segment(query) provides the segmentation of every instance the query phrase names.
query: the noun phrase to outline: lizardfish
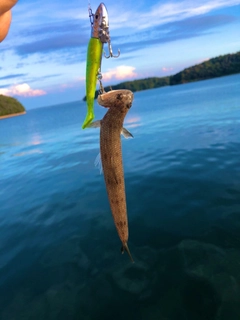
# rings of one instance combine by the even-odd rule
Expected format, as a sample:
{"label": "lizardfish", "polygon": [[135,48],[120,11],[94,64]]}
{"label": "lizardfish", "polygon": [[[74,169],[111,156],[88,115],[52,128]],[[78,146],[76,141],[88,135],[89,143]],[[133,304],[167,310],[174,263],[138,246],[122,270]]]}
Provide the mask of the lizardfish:
{"label": "lizardfish", "polygon": [[128,228],[128,223],[126,201],[124,176],[122,158],[121,140],[120,135],[121,133],[127,138],[132,136],[123,126],[124,119],[132,104],[133,98],[133,93],[128,90],[115,90],[98,95],[98,103],[103,106],[109,109],[102,120],[91,123],[89,127],[100,127],[100,152],[103,172],[110,205],[115,225],[120,239],[122,243],[122,254],[126,249],[133,263],[133,260],[127,244],[129,235]]}
{"label": "lizardfish", "polygon": [[96,10],[95,14],[90,13],[91,29],[91,37],[89,41],[87,53],[86,74],[86,93],[87,109],[87,113],[86,117],[82,126],[83,129],[87,127],[91,123],[94,118],[94,101],[97,81],[98,77],[101,78],[101,66],[103,47],[103,43],[108,43],[109,53],[109,57],[114,57],[111,46],[109,30],[109,22],[107,9],[103,3],[101,3]]}

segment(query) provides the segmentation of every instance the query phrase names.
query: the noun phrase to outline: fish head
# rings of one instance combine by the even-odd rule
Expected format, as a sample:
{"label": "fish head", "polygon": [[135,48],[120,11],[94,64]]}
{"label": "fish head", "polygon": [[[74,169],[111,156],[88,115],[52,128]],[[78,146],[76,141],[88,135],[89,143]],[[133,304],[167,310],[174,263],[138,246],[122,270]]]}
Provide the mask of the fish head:
{"label": "fish head", "polygon": [[100,3],[94,15],[92,30],[92,37],[97,38],[99,38],[102,43],[106,43],[110,41],[109,26],[109,21],[108,14],[106,6],[102,3]]}
{"label": "fish head", "polygon": [[132,92],[130,90],[124,89],[120,89],[122,90],[112,90],[108,92],[104,92],[103,94],[99,95],[98,96],[97,100],[99,105],[100,105],[106,108],[119,108],[124,109],[127,111],[126,112],[131,108],[134,97]]}

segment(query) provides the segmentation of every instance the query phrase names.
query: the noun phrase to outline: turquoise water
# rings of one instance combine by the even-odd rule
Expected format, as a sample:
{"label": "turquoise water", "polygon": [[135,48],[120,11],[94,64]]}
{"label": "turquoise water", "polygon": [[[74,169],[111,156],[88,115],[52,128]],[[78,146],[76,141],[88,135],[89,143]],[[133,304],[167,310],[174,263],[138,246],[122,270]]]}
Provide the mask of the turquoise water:
{"label": "turquoise water", "polygon": [[[124,125],[134,135],[134,139],[122,140],[130,234],[129,245],[136,264],[131,264],[129,257],[120,253],[121,244],[116,233],[108,203],[103,177],[94,166],[94,161],[99,151],[99,129],[82,130],[81,125],[85,116],[85,104],[81,102],[31,110],[25,115],[0,121],[0,300],[0,320],[51,319],[117,319],[200,320],[239,320],[240,316],[240,145],[240,75],[226,77],[194,83],[145,91],[137,93]],[[101,118],[106,110],[96,105],[96,118]]]}

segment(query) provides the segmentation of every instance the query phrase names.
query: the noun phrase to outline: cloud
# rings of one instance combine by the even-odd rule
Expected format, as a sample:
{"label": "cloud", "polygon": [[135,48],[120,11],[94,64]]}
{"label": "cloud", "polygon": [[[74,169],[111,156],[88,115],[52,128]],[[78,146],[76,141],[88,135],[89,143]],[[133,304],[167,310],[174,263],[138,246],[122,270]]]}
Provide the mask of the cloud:
{"label": "cloud", "polygon": [[26,76],[28,74],[24,73],[19,73],[21,74],[13,74],[1,77],[0,76],[0,80],[5,80],[14,78]]}
{"label": "cloud", "polygon": [[[130,12],[128,16],[128,20],[125,22],[128,28],[131,28],[141,30],[161,25],[172,22],[180,21],[185,19],[194,17],[209,13],[215,10],[222,9],[228,7],[235,6],[240,4],[240,0],[198,0],[194,1],[186,0],[185,1],[167,2],[160,1],[156,4],[143,14],[137,11]],[[121,15],[119,18],[120,21],[125,20]],[[126,20],[126,13],[122,14]],[[117,25],[117,21],[115,21],[115,28]]]}
{"label": "cloud", "polygon": [[[19,56],[37,53],[42,53],[58,51],[64,49],[78,48],[83,45],[86,46],[88,42],[90,33],[90,24],[88,18],[87,11],[85,17],[88,22],[77,19],[75,14],[71,19],[67,18],[60,19],[59,17],[63,9],[63,4],[57,8],[58,5],[56,1],[55,3],[47,4],[47,7],[56,6],[55,10],[57,10],[55,18],[53,12],[51,12],[51,16],[48,20],[45,16],[49,14],[49,8],[46,9],[46,6],[41,4],[42,9],[40,10],[45,18],[41,19],[41,15],[34,19],[34,17],[38,11],[39,10],[25,4],[25,7],[29,9],[23,14],[26,19],[22,17],[21,10],[20,10],[18,19],[13,26],[20,24],[20,28],[15,31],[17,41],[14,44],[14,50]],[[32,17],[28,18],[29,10],[32,12]],[[11,50],[11,46],[4,48],[7,50]],[[25,19],[30,21],[25,23]]]}
{"label": "cloud", "polygon": [[0,94],[1,94],[9,96],[16,96],[31,97],[44,95],[47,93],[43,90],[39,89],[33,89],[26,83],[22,83],[24,84],[20,84],[12,86],[8,88],[1,88],[0,90]]}
{"label": "cloud", "polygon": [[[115,13],[110,23],[110,31],[113,38],[113,43],[116,43],[114,35],[119,34],[118,38],[120,42],[128,44],[128,51],[132,51],[136,48],[135,44],[139,42],[139,49],[143,43],[165,40],[166,43],[168,34],[170,42],[177,38],[166,28],[172,25],[176,29],[180,22],[189,21],[189,28],[186,34],[186,38],[197,36],[202,31],[192,30],[190,26],[197,27],[194,21],[205,24],[204,30],[208,29],[232,22],[235,18],[232,16],[220,15],[202,16],[215,10],[240,4],[240,0],[198,0],[194,1],[186,0],[182,1],[158,2],[153,6],[147,6],[147,10],[140,5],[132,11],[119,9],[114,5],[111,12]],[[38,53],[44,54],[50,52],[67,54],[60,60],[76,62],[79,58],[79,52],[84,53],[84,57],[80,56],[80,61],[85,60],[85,54],[90,32],[90,26],[86,11],[76,10],[74,16],[74,3],[71,3],[72,8],[67,8],[66,4],[62,3],[61,10],[57,8],[56,3],[52,3],[54,15],[53,21],[44,19],[44,23],[39,23],[40,19],[36,19],[38,24],[31,23],[31,27],[25,27],[18,31],[21,35],[21,42],[14,44],[14,50],[18,55],[23,56]],[[27,11],[25,10],[24,16],[28,17],[32,11],[34,18],[38,12],[34,11],[35,6],[25,4]],[[49,15],[49,8],[46,12],[44,5],[42,8],[38,8],[39,12]],[[184,38],[183,32],[179,37],[180,39]],[[75,17],[80,14],[81,19]],[[111,32],[115,29],[119,30],[115,32]],[[6,49],[11,50],[12,46]],[[204,27],[199,25],[199,29]],[[67,51],[70,58],[68,60]],[[191,29],[192,34],[188,33]],[[64,10],[62,6],[66,6]],[[74,58],[78,55],[77,59]]]}
{"label": "cloud", "polygon": [[68,32],[70,36],[73,32],[77,33],[76,32],[77,29],[79,33],[86,33],[90,31],[90,26],[89,24],[87,25],[81,21],[74,19],[76,20],[65,20],[63,24],[63,21],[47,23],[44,23],[44,25],[37,25],[36,27],[25,29],[23,32],[23,36],[28,36],[28,37],[32,35],[35,36],[39,36],[40,34],[41,38],[43,34],[66,34],[64,35],[65,37]]}
{"label": "cloud", "polygon": [[172,67],[166,68],[168,67],[162,67],[162,71],[165,72],[169,72],[173,70],[173,68]]}
{"label": "cloud", "polygon": [[87,37],[81,37],[78,35],[74,34],[66,36],[67,35],[61,34],[63,35],[58,35],[54,36],[44,39],[31,42],[19,45],[15,49],[18,55],[24,55],[36,53],[43,53],[60,50],[64,49],[75,48],[82,46],[86,46],[86,45],[88,41]]}
{"label": "cloud", "polygon": [[130,66],[122,65],[108,71],[102,74],[103,76],[104,81],[107,80],[115,79],[120,80],[124,79],[137,77],[137,73],[133,71],[137,68]]}
{"label": "cloud", "polygon": [[160,27],[149,28],[147,32],[145,31],[140,31],[128,37],[120,37],[114,42],[121,43],[124,48],[124,52],[130,52],[135,51],[138,49],[145,48],[150,45],[155,45],[161,43],[165,43],[179,40],[192,38],[202,36],[213,32],[214,28],[234,22],[236,19],[235,17],[227,15],[214,15],[210,16],[201,16],[193,18],[190,18],[180,21],[168,23]]}

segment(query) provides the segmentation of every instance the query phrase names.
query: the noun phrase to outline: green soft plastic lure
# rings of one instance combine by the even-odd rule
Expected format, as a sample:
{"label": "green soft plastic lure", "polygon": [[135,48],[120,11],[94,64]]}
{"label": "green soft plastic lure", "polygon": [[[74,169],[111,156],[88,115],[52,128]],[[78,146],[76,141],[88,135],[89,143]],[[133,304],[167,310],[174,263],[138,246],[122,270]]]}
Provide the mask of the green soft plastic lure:
{"label": "green soft plastic lure", "polygon": [[99,79],[101,85],[101,66],[103,47],[103,43],[108,43],[109,52],[109,56],[104,55],[106,58],[113,57],[118,57],[120,53],[118,51],[118,56],[114,56],[112,50],[110,39],[109,28],[109,22],[107,9],[103,3],[101,3],[93,15],[91,9],[89,9],[89,15],[91,23],[91,37],[89,41],[87,54],[86,73],[86,92],[87,110],[87,114],[82,127],[84,129],[91,123],[94,118],[94,103],[95,95],[97,80]]}

